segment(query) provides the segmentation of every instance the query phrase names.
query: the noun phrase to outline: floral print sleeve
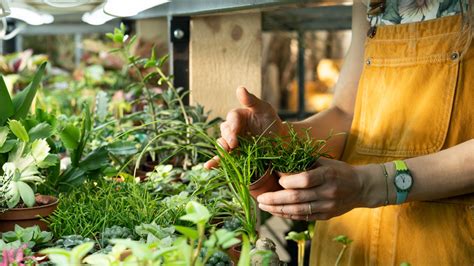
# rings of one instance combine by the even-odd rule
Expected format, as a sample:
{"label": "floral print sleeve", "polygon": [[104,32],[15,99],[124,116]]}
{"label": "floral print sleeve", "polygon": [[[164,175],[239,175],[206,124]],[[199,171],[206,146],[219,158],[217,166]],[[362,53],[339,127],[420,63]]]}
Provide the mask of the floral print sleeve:
{"label": "floral print sleeve", "polygon": [[386,7],[385,12],[378,17],[369,18],[372,25],[389,25],[409,23],[419,22],[438,18],[457,14],[461,12],[461,1],[463,5],[464,10],[467,10],[467,0],[386,0]]}

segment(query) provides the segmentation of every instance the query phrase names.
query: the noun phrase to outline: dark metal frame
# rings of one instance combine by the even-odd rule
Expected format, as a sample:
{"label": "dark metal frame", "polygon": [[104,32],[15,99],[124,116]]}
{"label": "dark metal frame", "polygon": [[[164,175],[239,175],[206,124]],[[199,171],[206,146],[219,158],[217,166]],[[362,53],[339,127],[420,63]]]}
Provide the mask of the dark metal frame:
{"label": "dark metal frame", "polygon": [[[190,27],[190,17],[187,16],[183,17],[170,17],[169,21],[170,29],[169,31],[171,44],[171,56],[172,54],[171,63],[172,75],[174,76],[173,81],[173,85],[177,88],[181,88],[186,91],[189,91],[189,55]],[[185,104],[189,104],[189,94],[186,94],[183,100]]]}

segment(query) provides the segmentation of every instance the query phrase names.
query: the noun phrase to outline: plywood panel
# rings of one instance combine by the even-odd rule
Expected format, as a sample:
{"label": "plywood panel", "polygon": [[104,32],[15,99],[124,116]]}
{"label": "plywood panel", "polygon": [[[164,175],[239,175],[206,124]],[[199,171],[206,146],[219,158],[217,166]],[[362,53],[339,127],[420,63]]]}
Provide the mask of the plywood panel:
{"label": "plywood panel", "polygon": [[212,112],[213,117],[217,116],[224,117],[229,110],[239,106],[235,96],[235,90],[238,86],[243,85],[256,95],[261,97],[261,55],[262,51],[261,28],[261,13],[255,13],[245,14],[240,12],[239,14],[230,14],[210,16],[193,17],[191,21],[190,60],[190,87],[191,93],[190,98],[191,104],[199,103]]}

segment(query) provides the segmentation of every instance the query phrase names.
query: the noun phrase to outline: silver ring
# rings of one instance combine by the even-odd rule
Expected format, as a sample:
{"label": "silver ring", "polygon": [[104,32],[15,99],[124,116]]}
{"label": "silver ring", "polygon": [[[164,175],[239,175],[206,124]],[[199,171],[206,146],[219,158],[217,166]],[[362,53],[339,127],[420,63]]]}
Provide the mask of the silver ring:
{"label": "silver ring", "polygon": [[306,217],[306,222],[310,221],[309,220],[309,214],[307,214]]}
{"label": "silver ring", "polygon": [[312,209],[312,205],[310,201],[308,208],[309,208],[309,215],[312,215],[313,213]]}

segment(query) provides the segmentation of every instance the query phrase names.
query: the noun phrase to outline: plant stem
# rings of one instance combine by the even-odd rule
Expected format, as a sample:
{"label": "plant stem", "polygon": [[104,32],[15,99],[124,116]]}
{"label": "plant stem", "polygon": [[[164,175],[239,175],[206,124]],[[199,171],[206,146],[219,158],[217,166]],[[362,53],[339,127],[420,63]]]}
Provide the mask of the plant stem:
{"label": "plant stem", "polygon": [[335,266],[338,266],[340,262],[347,247],[347,245],[343,245],[343,246],[339,254],[335,263]]}
{"label": "plant stem", "polygon": [[190,123],[189,118],[185,109],[185,106],[182,100],[173,84],[170,82],[169,77],[168,77],[164,74],[160,68],[156,67],[155,69],[162,79],[166,82],[168,86],[173,92],[176,96],[182,112],[184,118],[187,125],[190,125],[191,121]]}
{"label": "plant stem", "polygon": [[[140,69],[135,60],[134,60],[130,62],[132,63],[132,65],[139,76],[141,82],[143,86],[145,93],[146,94],[148,103],[150,107],[153,119],[156,119],[156,112],[153,100],[152,94],[146,82],[145,81]],[[124,55],[129,61],[130,55],[128,50],[126,46],[124,45],[122,49],[122,51]],[[154,126],[155,132],[158,132],[158,128],[156,123]]]}
{"label": "plant stem", "polygon": [[199,235],[198,243],[193,256],[192,259],[191,266],[194,266],[196,263],[198,257],[199,257],[202,246],[204,240],[205,234],[205,225],[203,224],[198,224],[197,227],[198,227]]}
{"label": "plant stem", "polygon": [[297,242],[298,248],[298,266],[303,266],[304,264],[305,246],[306,241],[305,240],[301,240]]}

